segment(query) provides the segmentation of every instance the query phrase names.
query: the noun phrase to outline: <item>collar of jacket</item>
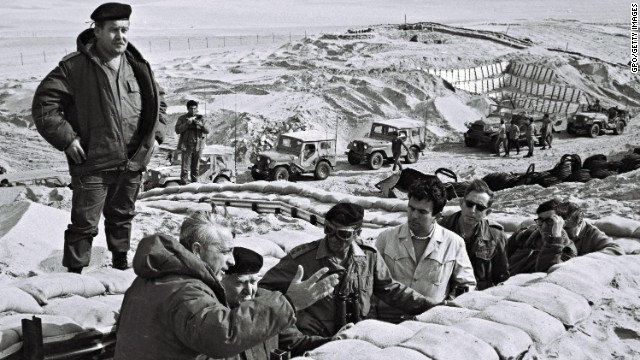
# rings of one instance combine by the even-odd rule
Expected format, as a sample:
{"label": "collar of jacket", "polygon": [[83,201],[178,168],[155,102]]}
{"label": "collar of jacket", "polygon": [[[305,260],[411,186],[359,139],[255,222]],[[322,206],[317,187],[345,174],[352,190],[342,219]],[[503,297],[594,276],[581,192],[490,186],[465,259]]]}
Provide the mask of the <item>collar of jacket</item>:
{"label": "collar of jacket", "polygon": [[[398,237],[399,241],[412,240],[412,233],[408,223],[404,223],[400,228],[398,233]],[[442,236],[438,236],[442,231],[442,226],[435,222],[429,236],[430,239],[435,239],[439,243],[443,242]]]}
{"label": "collar of jacket", "polygon": [[[316,259],[322,259],[328,257],[332,255],[328,247],[327,241],[327,236],[320,240],[316,254]],[[352,256],[357,257],[363,257],[367,255],[364,252],[358,245],[355,240],[352,241],[350,246],[351,248],[351,252]]]}

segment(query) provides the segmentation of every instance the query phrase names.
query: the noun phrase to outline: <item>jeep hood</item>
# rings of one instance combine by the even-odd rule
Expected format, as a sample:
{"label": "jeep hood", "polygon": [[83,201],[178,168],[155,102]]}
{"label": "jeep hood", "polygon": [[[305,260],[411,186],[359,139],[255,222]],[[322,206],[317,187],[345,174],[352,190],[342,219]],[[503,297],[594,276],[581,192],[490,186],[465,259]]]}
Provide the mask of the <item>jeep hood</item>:
{"label": "jeep hood", "polygon": [[280,153],[275,151],[266,151],[258,153],[258,156],[270,158],[273,161],[277,161],[288,162],[293,161],[296,157],[295,155],[289,154]]}
{"label": "jeep hood", "polygon": [[354,142],[358,141],[369,145],[373,147],[384,146],[388,145],[392,142],[388,140],[377,139],[365,137],[363,138],[359,138],[354,140]]}

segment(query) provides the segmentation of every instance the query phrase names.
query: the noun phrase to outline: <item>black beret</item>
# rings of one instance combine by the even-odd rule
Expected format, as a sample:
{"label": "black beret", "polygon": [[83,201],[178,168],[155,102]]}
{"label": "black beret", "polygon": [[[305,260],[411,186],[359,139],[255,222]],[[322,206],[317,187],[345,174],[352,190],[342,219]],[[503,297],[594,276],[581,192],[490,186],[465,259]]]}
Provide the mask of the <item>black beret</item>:
{"label": "black beret", "polygon": [[362,224],[364,215],[364,208],[360,205],[349,203],[338,203],[329,210],[326,214],[325,219],[333,223],[338,224],[344,226],[357,226]]}
{"label": "black beret", "polygon": [[127,4],[115,3],[114,1],[109,3],[105,3],[97,7],[90,16],[92,20],[96,22],[100,22],[112,20],[129,20],[132,10],[131,6]]}
{"label": "black beret", "polygon": [[235,265],[229,268],[225,273],[230,274],[242,275],[253,274],[259,273],[263,265],[263,257],[259,254],[249,249],[241,247],[235,247],[233,250],[233,254],[235,262]]}
{"label": "black beret", "polygon": [[553,199],[547,201],[540,204],[536,211],[537,214],[551,210],[556,210],[557,206],[561,203],[558,199]]}

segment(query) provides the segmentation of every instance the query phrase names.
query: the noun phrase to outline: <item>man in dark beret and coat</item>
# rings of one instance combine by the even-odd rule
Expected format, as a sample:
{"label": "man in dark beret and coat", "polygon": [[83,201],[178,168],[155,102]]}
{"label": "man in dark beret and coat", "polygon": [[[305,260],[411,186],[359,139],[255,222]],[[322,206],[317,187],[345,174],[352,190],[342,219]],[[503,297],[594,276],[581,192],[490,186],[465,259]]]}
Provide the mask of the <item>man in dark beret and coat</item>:
{"label": "man in dark beret and coat", "polygon": [[36,127],[41,136],[59,151],[64,151],[67,157],[73,188],[71,223],[65,233],[63,264],[71,272],[79,273],[90,263],[92,240],[97,234],[101,212],[105,217],[104,225],[108,249],[112,252],[113,268],[128,269],[127,253],[130,247],[131,223],[135,214],[135,200],[140,187],[141,177],[157,145],[162,142],[166,106],[163,92],[156,82],[151,67],[138,50],[127,39],[130,24],[131,6],[119,3],[104,3],[91,14],[95,26],[84,31],[77,37],[77,51],[63,58],[55,69],[43,79],[35,93],[32,105],[32,113]]}
{"label": "man in dark beret and coat", "polygon": [[413,315],[419,314],[438,304],[431,301],[410,288],[392,279],[391,274],[384,261],[375,248],[362,243],[359,238],[364,216],[364,210],[362,206],[350,203],[340,203],[332,207],[326,214],[324,226],[325,238],[295,247],[277,264],[266,273],[259,285],[266,289],[286,292],[299,266],[303,266],[305,274],[311,274],[324,267],[330,268],[330,273],[338,273],[340,281],[332,295],[327,296],[305,310],[298,311],[297,327],[303,333],[309,335],[333,336],[347,323],[351,322],[355,323],[364,318],[369,312],[373,295],[390,305],[402,309],[405,313]]}

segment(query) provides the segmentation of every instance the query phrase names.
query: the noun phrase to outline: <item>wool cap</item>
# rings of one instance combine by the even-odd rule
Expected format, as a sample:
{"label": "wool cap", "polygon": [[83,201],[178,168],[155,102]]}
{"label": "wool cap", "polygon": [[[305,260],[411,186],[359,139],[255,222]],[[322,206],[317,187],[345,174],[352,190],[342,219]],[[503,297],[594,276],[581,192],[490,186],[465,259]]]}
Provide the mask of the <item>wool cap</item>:
{"label": "wool cap", "polygon": [[90,16],[92,20],[96,22],[100,22],[112,20],[129,20],[132,10],[131,6],[127,4],[118,3],[114,2],[108,2],[110,3],[105,3],[97,7]]}
{"label": "wool cap", "polygon": [[339,203],[332,207],[326,214],[325,219],[335,224],[343,226],[358,226],[362,224],[364,215],[364,208],[360,205],[344,202],[346,203]]}
{"label": "wool cap", "polygon": [[259,254],[249,249],[241,247],[235,247],[233,250],[233,254],[235,262],[235,265],[229,268],[225,273],[230,274],[242,275],[253,274],[259,273],[263,265],[263,257]]}

